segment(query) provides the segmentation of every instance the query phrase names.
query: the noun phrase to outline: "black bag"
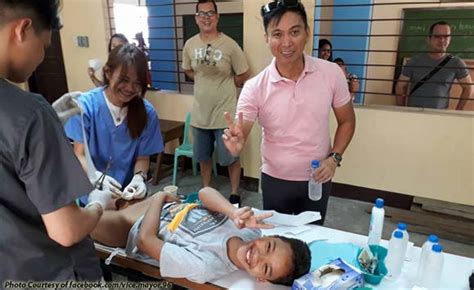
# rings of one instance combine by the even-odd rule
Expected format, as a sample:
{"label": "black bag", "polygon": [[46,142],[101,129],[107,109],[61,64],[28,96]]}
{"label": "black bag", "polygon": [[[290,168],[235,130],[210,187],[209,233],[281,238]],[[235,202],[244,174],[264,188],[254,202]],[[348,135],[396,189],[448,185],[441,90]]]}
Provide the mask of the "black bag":
{"label": "black bag", "polygon": [[409,95],[411,95],[426,82],[432,77],[442,68],[454,57],[450,54],[448,54],[443,61],[438,64],[435,68],[426,75],[419,81],[415,84],[415,85],[410,91]]}

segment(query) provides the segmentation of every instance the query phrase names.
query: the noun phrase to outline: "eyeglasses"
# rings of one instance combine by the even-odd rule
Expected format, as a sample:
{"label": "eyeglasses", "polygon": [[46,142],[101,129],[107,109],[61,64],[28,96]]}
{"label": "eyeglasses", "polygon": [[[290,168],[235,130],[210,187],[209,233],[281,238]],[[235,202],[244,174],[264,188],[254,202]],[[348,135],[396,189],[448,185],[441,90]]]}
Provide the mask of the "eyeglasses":
{"label": "eyeglasses", "polygon": [[196,16],[204,18],[205,17],[209,17],[209,18],[214,16],[218,13],[216,11],[212,10],[208,11],[200,11],[195,13]]}
{"label": "eyeglasses", "polygon": [[299,6],[300,5],[300,1],[298,0],[280,0],[276,1],[277,0],[274,1],[269,3],[261,7],[261,14],[264,15],[265,15],[271,12],[278,7],[293,8],[295,8]]}
{"label": "eyeglasses", "polygon": [[451,37],[451,35],[445,35],[437,34],[433,34],[429,36],[432,37],[436,39],[439,39],[446,38],[446,39]]}

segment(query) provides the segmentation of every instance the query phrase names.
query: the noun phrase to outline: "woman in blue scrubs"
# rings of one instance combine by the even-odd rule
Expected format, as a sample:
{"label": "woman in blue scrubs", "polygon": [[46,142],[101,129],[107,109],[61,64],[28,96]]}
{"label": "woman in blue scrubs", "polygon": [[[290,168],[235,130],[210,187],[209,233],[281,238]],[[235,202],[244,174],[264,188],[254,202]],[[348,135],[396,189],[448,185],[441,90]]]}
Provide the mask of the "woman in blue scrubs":
{"label": "woman in blue scrubs", "polygon": [[85,155],[84,135],[86,139],[91,158],[97,170],[94,174],[89,174],[92,183],[109,189],[127,200],[146,197],[146,181],[151,155],[162,152],[163,144],[158,117],[153,107],[144,97],[147,86],[147,59],[143,52],[134,45],[126,44],[112,50],[104,69],[104,86],[96,88],[81,95],[78,99],[83,110],[82,117],[78,116],[71,119],[65,126],[66,135],[74,141],[74,152],[87,171],[87,163]]}

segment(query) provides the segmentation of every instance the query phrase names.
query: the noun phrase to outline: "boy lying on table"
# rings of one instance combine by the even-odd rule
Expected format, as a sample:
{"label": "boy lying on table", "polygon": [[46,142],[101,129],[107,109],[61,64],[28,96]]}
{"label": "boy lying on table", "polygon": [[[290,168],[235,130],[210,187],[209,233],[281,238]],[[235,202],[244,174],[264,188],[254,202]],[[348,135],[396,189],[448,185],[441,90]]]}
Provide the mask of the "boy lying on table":
{"label": "boy lying on table", "polygon": [[103,244],[115,247],[126,247],[127,256],[134,258],[140,258],[158,266],[163,277],[185,278],[194,282],[203,283],[222,277],[236,270],[243,270],[258,280],[287,285],[292,285],[293,280],[309,272],[311,259],[308,245],[300,240],[277,236],[262,237],[259,229],[274,227],[261,221],[272,214],[255,215],[249,207],[236,208],[216,190],[207,187],[198,191],[202,205],[192,204],[180,204],[177,196],[162,192],[157,193],[144,202],[139,202],[117,211],[106,211],[92,234],[93,239]]}

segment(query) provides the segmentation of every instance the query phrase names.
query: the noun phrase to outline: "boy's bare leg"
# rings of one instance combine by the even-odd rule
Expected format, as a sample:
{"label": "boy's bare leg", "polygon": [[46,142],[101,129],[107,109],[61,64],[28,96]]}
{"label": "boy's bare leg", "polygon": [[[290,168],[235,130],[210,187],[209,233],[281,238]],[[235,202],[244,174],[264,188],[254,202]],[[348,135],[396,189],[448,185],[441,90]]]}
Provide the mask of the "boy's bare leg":
{"label": "boy's bare leg", "polygon": [[117,210],[109,210],[104,212],[97,225],[91,234],[92,239],[107,246],[116,247],[125,247],[126,245],[129,231],[133,225],[146,211],[148,207],[147,199],[132,204],[128,204],[125,208]]}

